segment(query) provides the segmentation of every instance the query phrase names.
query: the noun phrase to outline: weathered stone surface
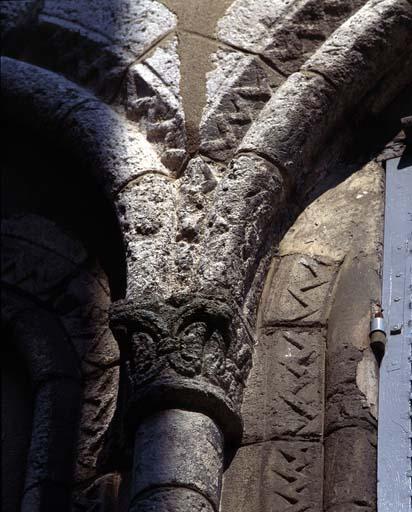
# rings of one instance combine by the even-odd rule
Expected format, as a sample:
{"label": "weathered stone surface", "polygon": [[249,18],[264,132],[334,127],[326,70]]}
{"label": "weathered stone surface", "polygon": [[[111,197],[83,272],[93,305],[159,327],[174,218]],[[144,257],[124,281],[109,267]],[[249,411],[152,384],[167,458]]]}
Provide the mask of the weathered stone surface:
{"label": "weathered stone surface", "polygon": [[249,1],[239,0],[233,3],[226,16],[222,18],[219,24],[218,37],[225,42],[248,51],[262,55],[268,63],[287,75],[295,72],[341,23],[357,9],[366,3],[366,0],[336,0],[325,2],[321,4],[315,0],[306,0],[299,2],[295,2],[288,0],[278,0],[274,2]]}
{"label": "weathered stone surface", "polygon": [[4,0],[1,5],[0,20],[0,28],[2,43],[4,45],[12,46],[13,42],[9,41],[10,35],[15,31],[23,28],[27,29],[30,23],[32,23],[36,18],[39,11],[42,6],[42,0]]}
{"label": "weathered stone surface", "polygon": [[[326,433],[325,456],[326,466],[338,463],[339,441],[332,452],[327,440],[337,432],[344,436],[347,429],[359,424],[360,432],[356,442],[360,442],[367,430],[374,436],[377,393],[377,371],[375,359],[369,348],[368,331],[371,305],[379,301],[378,272],[382,237],[382,167],[371,162],[338,185],[324,193],[306,208],[283,238],[269,275],[260,310],[258,340],[253,356],[253,365],[245,390],[242,412],[244,423],[243,447],[239,451],[227,473],[232,480],[224,485],[223,504],[243,510],[271,510],[272,503],[264,503],[260,497],[251,497],[252,493],[242,480],[237,483],[235,474],[259,473],[258,466],[251,464],[251,454],[260,450],[256,464],[265,465],[265,441],[288,437],[292,447],[303,441],[317,441],[320,452]],[[324,479],[334,497],[332,511],[359,510],[363,501],[355,492],[348,498],[331,475],[327,474],[321,458],[316,478]],[[313,496],[318,505],[307,505],[298,500],[290,509],[308,506],[308,510],[321,510],[322,490],[316,483]],[[366,486],[365,505],[373,503],[375,490],[369,480]],[[294,308],[309,309],[316,302],[314,317],[303,318]],[[375,454],[371,453],[370,461],[356,462],[363,468],[373,464]],[[347,494],[350,489],[350,477],[341,476]],[[280,457],[279,472],[287,471],[288,463]],[[282,481],[274,483],[274,490],[282,493]],[[376,477],[373,468],[369,477],[373,482]],[[341,448],[350,451],[348,444]],[[363,450],[374,450],[373,445]],[[349,458],[346,452],[341,460]],[[256,482],[264,481],[259,475]]]}
{"label": "weathered stone surface", "polygon": [[47,296],[56,285],[64,279],[86,260],[86,254],[82,246],[58,231],[54,224],[35,216],[28,215],[2,221],[2,279],[9,284],[19,283],[19,287],[26,292],[39,297]]}
{"label": "weathered stone surface", "polygon": [[293,0],[278,0],[274,1],[268,0],[258,1],[260,0],[236,0],[232,4],[224,17],[222,17],[218,24],[217,36],[223,41],[234,46],[248,51],[254,53],[259,53],[269,44],[272,35],[270,29],[289,12],[293,4]]}
{"label": "weathered stone surface", "polygon": [[[330,185],[325,175],[337,177],[336,161],[353,157],[347,140],[358,135],[359,120],[380,112],[410,80],[411,0],[372,0],[320,47],[333,30],[365,2],[361,0],[299,0],[202,2],[198,9],[185,0],[164,0],[176,16],[157,1],[47,1],[38,20],[36,9],[16,20],[16,55],[62,73],[116,104],[117,113],[72,83],[48,71],[7,59],[2,62],[7,117],[22,120],[52,143],[62,143],[63,152],[77,155],[116,205],[128,261],[127,315],[121,319],[119,339],[133,394],[147,396],[126,420],[131,428],[151,410],[166,406],[200,409],[217,420],[225,436],[239,439],[239,409],[250,364],[256,307],[267,266],[287,217]],[[326,511],[373,510],[375,489],[376,365],[368,347],[367,326],[371,305],[378,301],[382,169],[374,164],[313,202],[284,238],[279,249],[269,298],[263,306],[254,370],[250,377],[243,410],[246,426],[245,443],[259,443],[241,448],[227,474],[223,507],[248,511],[322,509],[322,480],[324,480]],[[106,326],[109,291],[99,268],[91,266],[83,247],[54,241],[54,230],[7,243],[5,280],[56,309],[81,361],[85,382],[78,476],[81,487],[96,477],[95,466],[105,428],[112,415],[118,384],[118,349]],[[218,508],[191,489],[166,489],[143,492],[132,506],[137,510],[211,510]],[[207,472],[207,456],[196,466],[190,464],[144,471],[154,480],[169,471],[190,473],[190,479],[200,481]],[[185,440],[176,435],[185,458],[202,435],[196,429]],[[52,493],[50,482],[33,487],[30,508],[35,509],[44,489]],[[326,325],[328,339],[325,405],[322,365]],[[326,413],[325,476],[321,459],[324,409]],[[204,104],[205,74],[215,66],[208,75],[207,100],[199,132],[199,118]],[[161,427],[159,436],[168,443],[168,429]],[[151,439],[155,460],[161,447]],[[216,20],[229,8],[214,34]],[[354,446],[358,454],[348,461]],[[328,310],[334,293],[332,315]],[[211,449],[205,440],[201,450]]]}
{"label": "weathered stone surface", "polygon": [[168,301],[153,303],[133,300],[119,301],[111,307],[111,325],[125,353],[126,365],[126,374],[129,390],[125,398],[127,402],[125,413],[128,419],[128,429],[130,432],[141,418],[154,413],[158,408],[177,407],[198,411],[208,415],[215,420],[228,440],[238,443],[241,433],[240,408],[244,386],[251,365],[251,333],[246,330],[228,296],[216,297],[191,295],[171,297]]}
{"label": "weathered stone surface", "polygon": [[74,153],[96,170],[97,179],[101,178],[108,193],[114,196],[132,180],[147,173],[154,172],[167,175],[167,170],[161,163],[152,147],[131,122],[126,122],[112,110],[101,103],[86,102],[81,108],[76,109],[66,119],[63,128],[69,141],[77,141],[78,146],[73,148]]}
{"label": "weathered stone surface", "polygon": [[139,500],[139,496],[160,487],[190,488],[207,498],[217,509],[219,502],[223,461],[223,436],[217,425],[208,417],[199,413],[173,409],[169,409],[158,413],[148,418],[137,428],[135,440],[134,481],[132,494],[135,500]]}
{"label": "weathered stone surface", "polygon": [[275,510],[279,512],[296,512],[304,510],[322,511],[322,485],[321,481],[322,469],[322,449],[320,443],[310,442],[303,442],[293,439],[289,441],[269,441],[240,448],[231,466],[225,473],[223,483],[221,510],[225,512],[259,512]]}
{"label": "weathered stone surface", "polygon": [[106,325],[100,329],[95,329],[93,340],[82,362],[82,373],[85,375],[92,374],[97,371],[98,372],[102,369],[109,368],[119,362],[119,348],[108,326],[108,319],[106,314]]}
{"label": "weathered stone surface", "polygon": [[174,244],[176,224],[176,193],[173,183],[165,176],[158,174],[147,174],[134,181],[119,194],[117,205],[118,213],[124,237],[129,279],[128,296],[133,297],[158,296],[169,297],[177,276],[174,271]]}
{"label": "weathered stone surface", "polygon": [[180,94],[180,61],[177,53],[178,41],[175,35],[156,49],[153,54],[146,59],[131,66],[128,70],[121,102],[125,104],[127,117],[132,120],[138,122],[140,129],[157,150],[161,157],[161,161],[172,171],[178,172],[186,157],[186,140],[185,121],[182,102]]}
{"label": "weathered stone surface", "polygon": [[312,162],[319,149],[328,130],[337,120],[342,111],[331,108],[335,94],[334,88],[324,78],[312,73],[298,73],[293,74],[277,90],[262,110],[258,118],[248,131],[239,147],[239,151],[251,151],[266,157],[284,170],[289,180],[293,183],[299,180],[301,175]]}
{"label": "weathered stone surface", "polygon": [[130,508],[130,512],[185,512],[189,510],[192,512],[215,512],[216,510],[212,505],[205,497],[190,489],[160,489],[152,496],[143,497],[134,503]]}
{"label": "weathered stone surface", "polygon": [[325,495],[324,508],[325,512],[343,512],[350,511],[357,512],[363,511],[372,512],[376,510],[376,434],[356,427],[349,427],[330,434],[325,441],[325,450],[327,454],[325,461]]}
{"label": "weathered stone surface", "polygon": [[202,234],[206,228],[204,224],[205,217],[209,208],[220,177],[216,167],[198,157],[190,161],[186,170],[179,183],[179,209],[177,213],[179,224],[177,238],[179,240],[198,243]]}
{"label": "weathered stone surface", "polygon": [[6,306],[16,323],[16,334],[29,355],[32,377],[35,383],[58,377],[73,378],[72,361],[73,357],[85,377],[83,388],[84,403],[82,408],[79,395],[80,420],[79,455],[76,461],[75,477],[78,482],[96,476],[96,460],[103,443],[103,436],[113,416],[118,387],[118,371],[119,349],[108,326],[108,309],[110,302],[110,293],[105,275],[98,265],[89,262],[84,247],[70,235],[64,232],[54,223],[37,215],[22,215],[2,221],[2,280],[9,285],[44,302],[46,307],[54,311],[54,316],[49,319],[29,306],[21,313],[22,300],[13,301],[8,297]]}
{"label": "weathered stone surface", "polygon": [[266,301],[263,313],[263,321],[264,325],[287,324],[302,325],[325,324],[332,290],[337,270],[337,265],[329,261],[310,257],[303,254],[286,254],[276,266],[276,270],[273,274],[273,278],[270,294]]}
{"label": "weathered stone surface", "polygon": [[250,125],[254,121],[274,90],[284,81],[287,76],[297,71],[308,58],[339,25],[358,8],[364,4],[366,0],[339,0],[320,5],[316,0],[306,0],[298,3],[285,0],[274,2],[258,1],[246,2],[241,0],[232,3],[227,12],[219,21],[216,33],[218,39],[231,47],[219,48],[213,56],[214,69],[207,75],[207,101],[200,126],[201,143],[200,150],[212,158],[224,161],[233,155]]}
{"label": "weathered stone surface", "polygon": [[[19,292],[15,293],[6,290],[3,296],[7,303],[2,310],[2,318],[6,321],[13,336],[16,347],[24,359],[25,363],[30,374],[32,386],[38,386],[51,379],[67,379],[76,381],[80,380],[79,362],[67,335],[61,325],[57,316],[50,314],[44,306],[39,306],[32,300],[19,298]],[[47,325],[48,330],[44,332]]]}
{"label": "weathered stone surface", "polygon": [[69,78],[92,89],[99,95],[109,99],[117,94],[126,68],[174,29],[176,22],[174,15],[158,2],[151,0],[140,1],[138,5],[132,1],[106,1],[68,0],[61,1],[45,0],[35,23],[20,35],[20,41],[12,49],[13,55],[25,54],[28,60],[43,67],[62,73]]}
{"label": "weathered stone surface", "polygon": [[22,506],[22,510],[30,510],[29,503],[33,506],[36,501],[52,504],[68,511],[70,489],[73,473],[73,465],[75,457],[76,430],[80,405],[80,383],[66,379],[55,379],[44,383],[39,387],[36,394],[33,421],[32,438],[28,457],[25,484],[25,493]]}
{"label": "weathered stone surface", "polygon": [[[362,94],[369,83],[372,76],[381,76],[392,67],[398,56],[404,54],[412,43],[412,37],[410,29],[412,21],[412,8],[408,0],[392,1],[373,0],[369,2],[337,30],[319,50],[306,62],[302,69],[319,73],[336,86],[340,92],[340,101],[346,101],[345,88],[352,95]],[[387,43],[389,37],[391,41],[390,53],[387,50]],[[356,76],[347,72],[351,70],[356,70]],[[377,54],[381,55],[379,59],[374,58]]]}
{"label": "weathered stone surface", "polygon": [[324,361],[325,341],[324,334],[319,330],[306,332],[296,328],[288,329],[284,328],[271,334],[261,333],[254,351],[252,368],[245,391],[242,413],[245,422],[242,442],[249,444],[286,436],[293,436],[296,441],[300,438],[319,439],[323,432],[323,413]]}
{"label": "weathered stone surface", "polygon": [[217,21],[221,17],[232,0],[210,0],[206,2],[196,2],[195,6],[185,0],[161,0],[177,17],[177,27],[176,34],[179,40],[178,49],[181,77],[180,84],[183,108],[185,113],[185,121],[187,137],[187,151],[190,156],[194,156],[199,148],[199,124],[205,102],[205,78],[211,67],[210,55],[216,51],[217,45],[214,34]]}
{"label": "weathered stone surface", "polygon": [[30,447],[23,462],[25,466],[24,477],[25,477],[23,510],[30,510],[28,504],[38,499],[54,504],[63,510],[68,510],[70,488],[72,480],[75,445],[80,408],[80,375],[78,361],[65,332],[57,318],[35,299],[16,290],[17,287],[7,287],[2,298],[6,303],[2,308],[2,320],[10,338],[22,358],[21,362],[28,370],[32,391],[32,403],[25,404],[33,411],[32,422],[28,426],[31,431]]}
{"label": "weathered stone surface", "polygon": [[[311,203],[298,218],[280,244],[279,248],[280,254],[285,255],[297,253],[304,254],[312,257],[318,255],[323,258],[337,262],[342,261],[349,250],[361,251],[366,246],[369,252],[375,251],[380,252],[382,243],[382,232],[381,221],[383,214],[383,177],[381,165],[371,162],[348,178],[341,184],[327,191]],[[362,219],[362,229],[358,229],[359,219]]]}
{"label": "weathered stone surface", "polygon": [[99,455],[104,443],[104,437],[115,411],[119,379],[119,367],[115,366],[94,373],[84,380],[83,389],[83,399],[78,439],[75,477],[77,482],[84,482],[96,476],[97,464]]}
{"label": "weathered stone surface", "polygon": [[207,91],[207,101],[200,125],[200,153],[219,161],[228,161],[233,155],[239,143],[263,106],[269,100],[271,93],[266,73],[256,57],[246,56],[239,52],[221,49],[214,57],[216,67],[208,74]]}
{"label": "weathered stone surface", "polygon": [[[359,425],[372,431],[376,429],[377,388],[378,384],[377,379],[378,375],[376,361],[370,357],[366,357],[366,353],[370,353],[369,340],[369,325],[372,305],[381,303],[380,281],[377,272],[379,261],[376,254],[369,256],[359,255],[352,259],[349,254],[339,274],[336,294],[329,319],[328,334],[326,405],[326,420],[325,427],[327,432],[336,430],[348,426]],[[375,380],[373,385],[365,386],[371,375]],[[358,389],[359,383],[363,389]],[[356,301],[350,299],[356,297]],[[366,396],[363,391],[368,392]]]}
{"label": "weathered stone surface", "polygon": [[109,0],[100,1],[76,0],[67,0],[56,2],[52,0],[46,0],[42,16],[49,16],[55,18],[57,22],[78,25],[77,29],[89,30],[91,36],[100,34],[128,50],[136,57],[146,50],[166,31],[174,27],[175,21],[175,16],[159,2],[151,0],[141,0],[138,5],[132,1],[113,2]]}
{"label": "weathered stone surface", "polygon": [[2,66],[1,81],[5,115],[13,119],[20,114],[24,125],[29,126],[35,131],[40,129],[46,139],[60,144],[74,157],[78,156],[96,177],[97,181],[111,198],[132,179],[142,174],[153,171],[167,174],[167,171],[146,139],[131,122],[127,122],[106,105],[98,101],[82,88],[54,73],[29,64],[2,57],[1,62]]}
{"label": "weathered stone surface", "polygon": [[193,287],[194,273],[201,256],[198,246],[207,230],[206,219],[207,213],[211,205],[220,176],[219,170],[211,162],[205,162],[201,157],[190,160],[183,176],[179,181],[177,201],[178,206],[177,213],[176,247],[175,262],[180,287],[188,293]]}
{"label": "weathered stone surface", "polygon": [[202,291],[221,289],[230,289],[237,303],[242,304],[255,278],[257,258],[271,233],[270,226],[283,202],[284,196],[284,185],[282,177],[277,168],[265,160],[254,155],[240,155],[232,164],[217,188],[213,203],[207,215],[207,232],[201,244],[201,259],[197,270]]}
{"label": "weathered stone surface", "polygon": [[74,494],[72,509],[73,512],[88,512],[95,508],[100,509],[104,512],[108,512],[118,509],[123,510],[119,498],[119,488],[121,484],[121,476],[117,473],[110,473],[97,478],[86,488]]}
{"label": "weathered stone surface", "polygon": [[[279,87],[262,111],[257,121],[252,125],[240,146],[240,151],[253,151],[264,156],[286,170],[292,182],[297,181],[312,165],[315,158],[326,141],[325,137],[341,118],[345,110],[355,108],[354,97],[359,101],[369,90],[370,83],[379,82],[392,65],[396,66],[399,51],[403,54],[410,45],[410,30],[407,36],[404,32],[411,14],[411,5],[405,0],[398,3],[391,0],[379,3],[381,8],[378,16],[374,2],[369,2],[355,17],[358,22],[344,24],[333,34],[333,40],[352,40],[350,48],[361,47],[366,44],[368,48],[367,57],[356,60],[356,52],[352,53],[344,46],[335,45],[333,52],[333,60],[326,56],[331,52],[325,52],[325,61],[330,62],[330,68],[328,74],[316,70],[315,62],[322,60],[323,49],[315,56],[309,60],[301,71],[290,76],[286,82]],[[401,76],[389,94],[399,93],[404,84]],[[381,93],[382,97],[381,108],[391,99],[382,88]],[[391,39],[393,46],[382,42]],[[363,80],[356,79],[360,73]]]}

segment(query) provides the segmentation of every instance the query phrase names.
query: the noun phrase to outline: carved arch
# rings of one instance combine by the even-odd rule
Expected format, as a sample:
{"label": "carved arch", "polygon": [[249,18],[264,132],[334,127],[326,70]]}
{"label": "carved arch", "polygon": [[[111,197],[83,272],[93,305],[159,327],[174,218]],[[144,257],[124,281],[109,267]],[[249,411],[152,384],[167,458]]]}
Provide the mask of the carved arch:
{"label": "carved arch", "polygon": [[[400,118],[411,110],[410,90],[412,83],[410,60],[412,9],[408,2],[369,2],[361,10],[340,27],[308,61],[277,90],[241,143],[239,153],[247,158],[259,158],[281,171],[290,202],[297,199],[298,207],[292,213],[292,228],[280,237],[281,243],[266,279],[266,290],[261,300],[258,324],[258,345],[255,349],[254,364],[245,394],[243,412],[246,423],[244,443],[227,474],[223,494],[223,510],[277,509],[292,511],[301,509],[335,511],[376,510],[376,445],[377,367],[368,345],[368,325],[371,308],[380,302],[379,270],[382,244],[383,186],[382,149],[401,129]],[[401,135],[395,150],[399,156],[406,147]],[[351,218],[354,231],[345,224]],[[345,243],[335,247],[340,236]],[[375,137],[379,141],[374,145],[369,142]]]}
{"label": "carved arch", "polygon": [[[113,190],[119,195],[118,210],[127,243],[129,274],[128,296],[139,314],[139,298],[150,294],[154,310],[168,298],[175,308],[174,298],[181,292],[182,283],[189,302],[194,298],[220,296],[223,289],[235,303],[232,314],[253,326],[256,315],[256,308],[275,242],[282,233],[277,227],[291,202],[298,200],[293,213],[300,212],[312,180],[321,181],[336,161],[335,157],[353,137],[353,127],[346,121],[355,114],[358,123],[379,112],[407,85],[411,75],[406,72],[411,42],[411,3],[405,0],[373,0],[339,29],[302,68],[277,88],[258,118],[250,127],[229,166],[215,166],[199,157],[191,159],[181,177],[172,176],[159,165],[144,167],[142,172],[127,174],[129,163],[126,157],[126,175],[133,178],[123,180],[122,161],[115,158],[115,173],[102,181],[116,184]],[[70,122],[64,125],[69,140],[74,141],[78,135],[90,144],[85,150],[93,166],[95,157],[103,169],[108,162],[90,149],[95,142],[83,122],[94,109],[94,104],[87,102],[85,110],[77,102],[67,116]],[[233,352],[245,355],[242,367],[248,368],[250,336],[239,336],[239,344],[235,343]],[[237,371],[236,365],[232,365],[233,372],[238,378],[234,408],[239,409],[246,376]],[[102,108],[103,120],[115,115]],[[333,149],[329,155],[322,151],[326,145]],[[122,138],[113,138],[122,147]],[[22,80],[29,75],[21,73]],[[336,132],[341,136],[333,140]]]}

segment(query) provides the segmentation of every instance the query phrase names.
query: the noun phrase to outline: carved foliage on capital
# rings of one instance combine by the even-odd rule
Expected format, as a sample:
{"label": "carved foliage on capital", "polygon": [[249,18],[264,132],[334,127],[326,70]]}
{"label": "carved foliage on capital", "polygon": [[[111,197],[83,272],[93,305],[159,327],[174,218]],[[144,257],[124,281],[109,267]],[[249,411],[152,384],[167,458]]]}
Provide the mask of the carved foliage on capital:
{"label": "carved foliage on capital", "polygon": [[111,326],[125,355],[128,379],[132,394],[153,383],[164,383],[165,388],[183,385],[189,389],[191,379],[197,390],[205,384],[209,390],[215,389],[230,402],[235,410],[239,408],[246,379],[251,366],[251,339],[230,306],[220,300],[207,298],[197,298],[190,300],[185,299],[153,304],[136,304],[132,302],[120,301],[113,305],[111,313]]}

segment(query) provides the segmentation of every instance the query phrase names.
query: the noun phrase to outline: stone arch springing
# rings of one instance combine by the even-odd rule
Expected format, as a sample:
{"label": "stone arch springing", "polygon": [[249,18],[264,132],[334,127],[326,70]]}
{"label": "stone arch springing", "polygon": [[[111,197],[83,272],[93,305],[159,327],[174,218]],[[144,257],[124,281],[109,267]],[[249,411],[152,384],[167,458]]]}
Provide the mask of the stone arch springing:
{"label": "stone arch springing", "polygon": [[[410,1],[371,1],[356,15],[341,27],[305,65],[278,88],[247,132],[230,165],[218,167],[218,171],[201,158],[191,159],[179,180],[160,166],[135,175],[120,192],[122,198],[119,213],[127,242],[129,287],[127,296],[140,315],[139,305],[157,311],[159,304],[170,299],[172,308],[180,307],[181,289],[177,274],[184,275],[184,299],[189,302],[199,296],[234,303],[233,315],[244,327],[255,322],[257,305],[277,233],[273,226],[279,223],[288,203],[297,200],[296,211],[302,211],[302,197],[314,181],[322,180],[331,170],[334,156],[322,160],[324,147],[328,145],[332,153],[341,151],[345,136],[351,138],[351,128],[333,144],[333,134],[345,129],[345,119],[356,114],[361,121],[368,113],[377,114],[411,79],[406,72],[410,42]],[[234,409],[239,410],[250,361],[253,332],[249,325],[245,332],[235,334],[235,341],[222,365],[232,369],[224,376],[227,383],[235,373],[238,378],[230,393]],[[70,116],[76,131],[80,116]],[[150,297],[151,304],[138,302],[145,294]],[[81,136],[90,141],[87,131],[79,130]],[[199,204],[205,213],[201,214],[195,210]]]}
{"label": "stone arch springing", "polygon": [[[70,85],[60,90],[61,96],[57,103],[49,102],[53,88],[61,78],[56,76],[56,82],[36,82],[35,72],[31,76],[34,80],[24,93],[15,96],[16,103],[8,110],[9,128],[5,154],[10,171],[5,170],[5,199],[3,203],[5,218],[2,224],[2,280],[4,286],[15,286],[20,292],[27,293],[63,325],[67,333],[66,340],[73,342],[80,366],[80,390],[77,406],[81,420],[71,451],[76,463],[70,474],[66,474],[67,486],[72,494],[74,478],[75,502],[97,473],[96,460],[102,446],[104,433],[113,415],[117,393],[119,366],[118,350],[108,325],[108,310],[111,297],[118,298],[125,294],[125,265],[122,239],[110,194],[105,198],[102,192],[104,169],[100,167],[101,176],[98,184],[89,169],[98,164],[90,149],[88,159],[81,151],[75,155],[76,138],[69,143],[53,131],[61,128],[58,105],[62,105],[70,94]],[[97,136],[90,118],[87,127],[92,137],[96,137],[95,149],[104,144]],[[24,96],[28,102],[22,114],[17,116],[18,105],[25,102]],[[7,88],[5,84],[3,100],[7,105]],[[107,131],[101,130],[109,137],[110,119],[106,125]],[[52,128],[50,132],[38,130],[46,125]],[[102,116],[96,114],[95,121],[102,122]],[[6,296],[4,301],[6,308],[10,299]],[[78,88],[81,104],[83,92]],[[1,77],[6,80],[7,71]],[[58,427],[54,435],[59,436]],[[60,391],[56,388],[56,398]]]}

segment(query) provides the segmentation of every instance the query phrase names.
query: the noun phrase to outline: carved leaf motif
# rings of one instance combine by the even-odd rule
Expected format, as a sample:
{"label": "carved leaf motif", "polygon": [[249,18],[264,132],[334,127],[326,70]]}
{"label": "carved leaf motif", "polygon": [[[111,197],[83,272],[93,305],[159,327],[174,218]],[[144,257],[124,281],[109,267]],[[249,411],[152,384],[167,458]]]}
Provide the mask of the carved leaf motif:
{"label": "carved leaf motif", "polygon": [[202,365],[203,348],[206,341],[207,331],[207,325],[202,322],[196,322],[186,327],[177,343],[178,347],[177,351],[170,355],[168,359],[172,367],[179,373],[181,373],[186,376],[194,376],[200,373]]}
{"label": "carved leaf motif", "polygon": [[226,369],[225,346],[223,338],[219,332],[215,331],[210,338],[205,346],[203,356],[203,373],[212,383],[219,383]]}
{"label": "carved leaf motif", "polygon": [[162,366],[162,359],[157,358],[156,341],[147,333],[138,332],[133,335],[131,341],[131,360],[129,363],[129,368],[131,379],[134,383],[140,385],[145,381],[152,379],[161,371]]}

